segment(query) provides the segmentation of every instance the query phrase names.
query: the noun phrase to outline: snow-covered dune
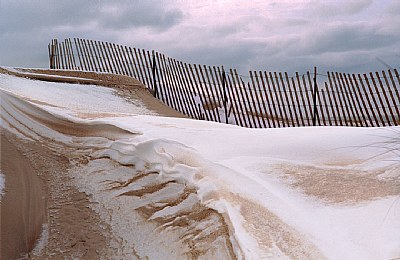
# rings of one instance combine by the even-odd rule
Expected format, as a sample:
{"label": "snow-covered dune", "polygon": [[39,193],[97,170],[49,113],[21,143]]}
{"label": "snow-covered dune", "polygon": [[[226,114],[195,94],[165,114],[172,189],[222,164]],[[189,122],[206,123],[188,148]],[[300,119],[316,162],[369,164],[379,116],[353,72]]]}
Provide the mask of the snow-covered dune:
{"label": "snow-covered dune", "polygon": [[[111,227],[114,235],[119,242],[113,246],[119,250],[119,256],[124,258],[179,259],[183,258],[222,259],[242,258],[251,259],[391,259],[400,257],[400,164],[399,160],[400,142],[400,128],[355,128],[333,127],[268,129],[245,129],[240,127],[209,122],[156,116],[144,108],[140,102],[130,103],[114,95],[112,90],[100,87],[33,81],[0,74],[1,104],[1,126],[22,138],[39,142],[68,157],[75,166],[69,173],[75,177],[75,184],[95,202],[92,206]],[[90,111],[91,117],[84,116]]]}

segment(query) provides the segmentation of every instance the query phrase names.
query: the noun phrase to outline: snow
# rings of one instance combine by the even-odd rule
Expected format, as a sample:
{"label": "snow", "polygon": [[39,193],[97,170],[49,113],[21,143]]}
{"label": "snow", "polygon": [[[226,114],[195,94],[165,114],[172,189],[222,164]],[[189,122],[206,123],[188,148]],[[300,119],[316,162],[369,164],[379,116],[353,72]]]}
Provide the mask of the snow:
{"label": "snow", "polygon": [[5,185],[5,178],[1,171],[0,172],[0,200],[1,198],[4,194],[3,189],[4,191]]}
{"label": "snow", "polygon": [[[134,246],[140,256],[161,257],[152,248],[157,247],[171,250],[172,245],[167,245],[157,237],[152,239],[143,235],[156,227],[138,224],[139,215],[131,211],[152,203],[161,203],[183,192],[183,186],[194,186],[197,190],[195,194],[191,194],[178,205],[171,205],[153,213],[149,219],[167,218],[189,210],[198,202],[228,217],[234,231],[231,237],[236,254],[247,259],[272,258],[297,258],[304,259],[325,257],[329,259],[391,259],[400,257],[400,192],[376,194],[356,193],[345,185],[351,185],[352,178],[376,185],[398,185],[400,177],[398,155],[392,152],[400,149],[400,127],[376,128],[317,127],[273,129],[247,129],[236,126],[203,121],[155,116],[139,102],[131,104],[114,95],[111,89],[92,86],[32,81],[0,74],[0,88],[22,99],[30,100],[39,108],[54,116],[65,118],[82,125],[108,124],[135,134],[111,140],[69,137],[33,122],[24,121],[34,133],[48,136],[69,145],[78,142],[87,146],[100,148],[91,155],[94,160],[84,167],[78,169],[75,174],[77,185],[97,202],[94,207],[104,219],[109,219],[114,232],[125,240],[127,248],[142,238],[146,243]],[[20,104],[7,95],[3,95],[2,109],[22,119],[11,106],[18,106],[26,110],[34,110],[29,106]],[[166,188],[140,198],[120,196],[128,192],[134,193],[161,182]],[[102,185],[109,180],[122,183],[135,178],[139,180],[114,191],[106,191]],[[79,114],[85,112],[119,114],[100,119],[79,118]],[[325,177],[321,182],[312,181],[310,185],[300,182],[314,173]],[[162,231],[165,237],[173,241],[179,239],[179,235]],[[323,182],[330,181],[331,191],[318,189]],[[14,123],[5,115],[8,123],[1,121],[3,127],[13,128]],[[345,193],[345,201],[335,201],[341,193]],[[179,257],[178,252],[169,251],[171,259]],[[139,177],[140,172],[159,173]],[[110,158],[118,164],[112,164],[104,158]],[[339,178],[347,178],[343,186]],[[130,165],[134,165],[135,172],[131,170]],[[37,138],[33,133],[30,138]]]}

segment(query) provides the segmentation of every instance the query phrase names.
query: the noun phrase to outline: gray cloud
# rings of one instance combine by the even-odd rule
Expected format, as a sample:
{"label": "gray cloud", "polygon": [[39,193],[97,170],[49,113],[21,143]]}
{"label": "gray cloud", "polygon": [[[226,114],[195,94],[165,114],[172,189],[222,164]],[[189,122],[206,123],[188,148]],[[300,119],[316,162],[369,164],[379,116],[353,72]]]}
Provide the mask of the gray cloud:
{"label": "gray cloud", "polygon": [[397,68],[400,61],[400,29],[400,3],[395,0],[377,1],[379,0],[330,1],[312,0],[294,4],[290,1],[279,1],[266,4],[262,1],[224,1],[220,0],[199,2],[195,1],[166,1],[162,0],[136,1],[121,0],[115,1],[96,0],[84,1],[73,0],[67,1],[41,0],[37,1],[7,0],[0,0],[0,66],[48,67],[47,45],[52,38],[78,37],[113,42],[146,49],[154,49],[167,55],[187,62],[234,67],[245,73],[250,69],[281,70],[290,72],[307,70],[316,65],[322,69],[349,71],[364,71],[384,69],[378,58]]}

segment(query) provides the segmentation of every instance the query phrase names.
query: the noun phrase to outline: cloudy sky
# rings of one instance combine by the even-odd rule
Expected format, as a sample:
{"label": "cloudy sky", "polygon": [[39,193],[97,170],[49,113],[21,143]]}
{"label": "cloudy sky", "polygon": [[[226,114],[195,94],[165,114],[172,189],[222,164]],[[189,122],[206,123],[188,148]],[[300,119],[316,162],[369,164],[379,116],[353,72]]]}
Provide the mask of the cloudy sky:
{"label": "cloudy sky", "polygon": [[387,67],[400,68],[400,0],[250,0],[246,1],[230,0],[119,0],[115,1],[95,0],[24,0],[0,0],[0,65],[5,66],[38,67],[48,67],[47,44],[53,38],[60,39],[78,37],[112,42],[161,52],[171,57],[187,62],[238,68],[240,72],[245,73],[249,70],[287,71],[291,73],[296,71],[304,72],[316,66],[320,72],[330,71],[363,72],[386,69]]}

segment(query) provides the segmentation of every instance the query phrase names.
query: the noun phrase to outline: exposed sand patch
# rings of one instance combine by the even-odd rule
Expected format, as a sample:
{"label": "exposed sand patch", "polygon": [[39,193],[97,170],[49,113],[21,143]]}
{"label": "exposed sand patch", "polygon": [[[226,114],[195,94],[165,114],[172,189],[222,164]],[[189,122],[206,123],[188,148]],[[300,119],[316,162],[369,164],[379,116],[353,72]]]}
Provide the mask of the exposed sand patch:
{"label": "exposed sand patch", "polygon": [[0,250],[2,259],[15,259],[22,253],[28,252],[32,250],[36,240],[40,235],[42,230],[42,226],[46,221],[46,207],[47,201],[44,183],[37,175],[30,162],[5,136],[5,134],[2,130],[1,137],[1,150],[0,154],[1,162],[0,166],[1,172],[5,174],[7,181],[5,189],[5,194],[0,203],[0,216],[1,243]]}
{"label": "exposed sand patch", "polygon": [[[57,259],[70,259],[74,258],[87,259],[97,259],[101,256],[106,257],[110,257],[114,255],[109,245],[111,243],[109,227],[103,222],[99,218],[89,207],[90,203],[85,193],[80,192],[75,188],[71,182],[71,177],[67,175],[67,171],[70,166],[69,160],[65,157],[55,153],[47,148],[45,143],[34,143],[19,139],[2,129],[3,134],[12,142],[30,163],[32,169],[44,183],[48,198],[45,212],[39,212],[40,208],[35,209],[30,208],[27,213],[32,218],[45,216],[48,224],[48,239],[40,252],[38,249],[28,255],[30,259],[42,259],[46,258]],[[17,220],[18,215],[13,213],[13,208],[20,208],[24,209],[24,207],[16,207],[14,204],[2,209],[2,215],[6,214],[10,218],[19,226],[24,223]],[[12,245],[25,235],[31,235],[35,233],[26,231],[13,233],[17,236],[15,240],[10,239],[5,241],[7,245]],[[37,239],[40,234],[42,227],[40,223],[40,228],[35,239]],[[37,199],[42,197],[35,195],[30,199]],[[27,250],[23,250],[25,254],[32,249],[32,247]],[[6,222],[2,222],[2,229]],[[1,156],[4,158],[10,159],[10,157]],[[35,240],[31,241],[33,247]]]}
{"label": "exposed sand patch", "polygon": [[[300,165],[279,164],[275,166],[276,171],[283,173],[282,177],[290,182],[291,186],[302,190],[306,195],[315,197],[329,203],[354,203],[371,200],[388,196],[400,195],[400,178],[395,178],[383,179],[378,177],[386,172],[384,171],[363,171],[346,168],[341,169],[330,167],[325,168],[312,166]],[[393,168],[386,171],[397,171]]]}

